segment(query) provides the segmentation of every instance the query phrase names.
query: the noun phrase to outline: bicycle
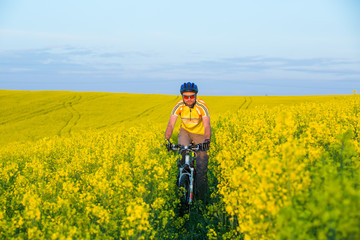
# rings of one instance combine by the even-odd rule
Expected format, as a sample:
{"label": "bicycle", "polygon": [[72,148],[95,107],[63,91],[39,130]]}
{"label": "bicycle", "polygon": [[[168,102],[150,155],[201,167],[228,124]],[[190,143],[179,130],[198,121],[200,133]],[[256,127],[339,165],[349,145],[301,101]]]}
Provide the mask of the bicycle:
{"label": "bicycle", "polygon": [[177,185],[179,189],[180,197],[180,211],[181,215],[185,210],[190,210],[190,206],[194,201],[194,184],[196,176],[196,170],[195,166],[196,160],[196,152],[200,150],[208,150],[202,148],[202,144],[195,145],[191,144],[187,146],[179,145],[174,145],[169,141],[169,145],[166,145],[168,150],[178,151],[179,157],[178,161],[181,163],[181,159],[183,156],[184,163],[180,165],[179,169],[179,173],[177,181]]}

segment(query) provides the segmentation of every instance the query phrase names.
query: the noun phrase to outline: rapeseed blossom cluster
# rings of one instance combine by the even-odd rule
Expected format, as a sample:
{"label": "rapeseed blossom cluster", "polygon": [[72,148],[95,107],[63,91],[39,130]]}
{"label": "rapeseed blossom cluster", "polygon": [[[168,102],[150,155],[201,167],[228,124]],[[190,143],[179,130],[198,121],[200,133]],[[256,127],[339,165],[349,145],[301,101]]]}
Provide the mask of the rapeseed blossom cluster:
{"label": "rapeseed blossom cluster", "polygon": [[86,239],[93,238],[116,239],[151,239],[162,236],[164,227],[175,217],[174,206],[177,201],[174,188],[176,175],[172,170],[177,162],[168,154],[165,148],[160,148],[162,138],[158,135],[163,132],[155,127],[148,129],[137,129],[133,128],[121,131],[83,132],[67,138],[54,137],[31,143],[19,145],[15,144],[10,145],[0,153],[0,238],[55,239]]}
{"label": "rapeseed blossom cluster", "polygon": [[216,149],[213,156],[218,164],[215,168],[216,174],[219,181],[218,192],[224,204],[224,209],[231,217],[233,228],[239,238],[256,239],[360,239],[360,193],[359,189],[360,165],[360,148],[359,120],[360,98],[356,96],[348,96],[324,103],[305,103],[295,106],[279,106],[272,108],[264,108],[258,107],[252,110],[240,110],[235,114],[226,116],[217,122],[215,140]]}

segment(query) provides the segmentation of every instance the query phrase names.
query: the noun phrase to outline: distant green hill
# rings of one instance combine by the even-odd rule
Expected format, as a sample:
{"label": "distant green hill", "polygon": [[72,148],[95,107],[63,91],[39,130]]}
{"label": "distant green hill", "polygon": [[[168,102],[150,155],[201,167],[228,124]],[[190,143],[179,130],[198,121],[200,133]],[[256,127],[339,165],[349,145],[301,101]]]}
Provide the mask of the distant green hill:
{"label": "distant green hill", "polygon": [[[147,122],[162,124],[165,128],[171,111],[176,102],[180,100],[180,96],[170,95],[91,92],[49,91],[24,91],[0,90],[0,144],[4,145],[11,142],[17,141],[21,142],[32,141],[45,137],[50,137],[55,135],[62,136],[68,136],[72,133],[84,130],[91,130],[129,127],[149,123]],[[198,97],[205,100],[210,110],[212,121],[215,121],[222,113],[239,109],[250,109],[260,105],[274,106],[280,104],[292,104],[310,101],[319,102],[338,97],[334,96],[269,97],[263,96],[250,97],[236,96],[200,96]]]}

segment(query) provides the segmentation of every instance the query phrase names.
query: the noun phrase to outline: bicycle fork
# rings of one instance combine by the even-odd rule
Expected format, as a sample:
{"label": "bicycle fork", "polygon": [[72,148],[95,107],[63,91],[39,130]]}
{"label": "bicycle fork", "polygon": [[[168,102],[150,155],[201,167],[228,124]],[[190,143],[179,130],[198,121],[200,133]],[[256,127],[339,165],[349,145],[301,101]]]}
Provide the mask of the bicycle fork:
{"label": "bicycle fork", "polygon": [[190,205],[193,201],[193,190],[194,182],[193,173],[194,169],[192,168],[190,168],[191,172],[190,179],[190,187],[189,185],[190,193],[189,203]]}

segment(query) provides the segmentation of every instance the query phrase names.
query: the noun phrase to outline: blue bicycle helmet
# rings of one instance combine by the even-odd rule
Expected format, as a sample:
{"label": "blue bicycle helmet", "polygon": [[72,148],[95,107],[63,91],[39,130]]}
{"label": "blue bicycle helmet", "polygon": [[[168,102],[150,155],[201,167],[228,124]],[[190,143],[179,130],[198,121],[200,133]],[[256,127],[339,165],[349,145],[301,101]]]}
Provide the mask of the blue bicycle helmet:
{"label": "blue bicycle helmet", "polygon": [[194,83],[187,82],[187,83],[182,84],[180,89],[180,93],[183,94],[185,92],[193,92],[197,94],[198,92],[198,88],[196,84]]}

